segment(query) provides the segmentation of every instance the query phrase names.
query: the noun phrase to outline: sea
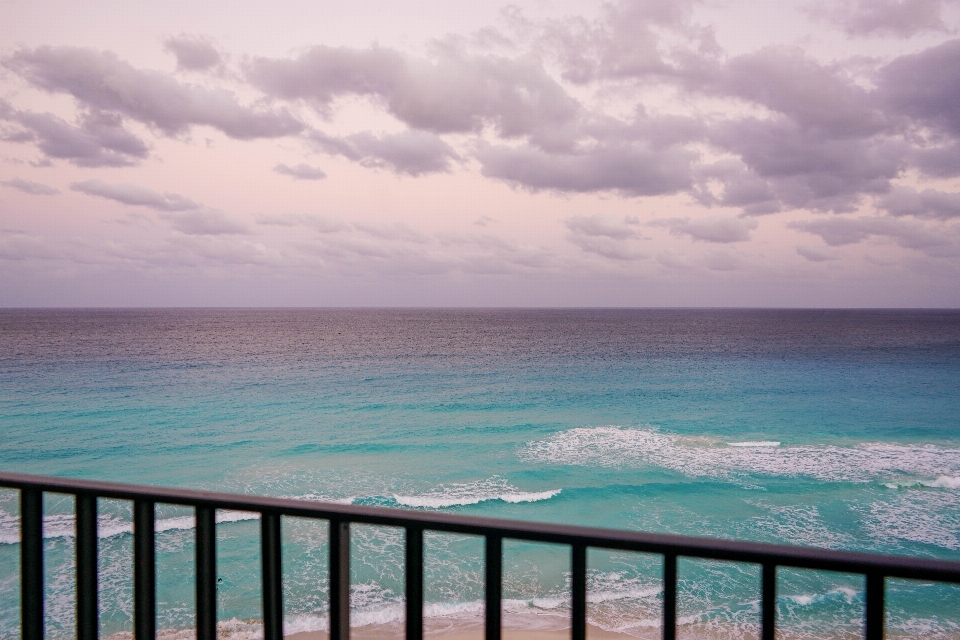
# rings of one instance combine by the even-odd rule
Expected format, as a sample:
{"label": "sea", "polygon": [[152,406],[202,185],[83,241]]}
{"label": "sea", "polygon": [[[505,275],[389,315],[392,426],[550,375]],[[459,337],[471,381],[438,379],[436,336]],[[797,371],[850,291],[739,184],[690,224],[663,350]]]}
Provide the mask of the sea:
{"label": "sea", "polygon": [[[948,310],[488,309],[212,309],[0,310],[0,470],[428,511],[960,560],[960,312]],[[757,637],[760,571],[756,565],[680,559],[678,602],[680,637]],[[590,549],[588,557],[588,617],[591,628],[659,638],[661,557]],[[783,569],[778,572],[777,629],[790,638],[857,637],[861,632],[865,581],[858,575]],[[483,544],[477,538],[427,533],[425,541],[426,626],[429,635],[483,629]],[[504,624],[509,630],[569,629],[569,549],[507,540],[504,552]],[[354,525],[351,534],[351,623],[357,632],[403,635],[403,532],[392,528]],[[224,638],[261,638],[259,527],[256,514],[218,511],[218,619]],[[287,518],[282,521],[285,634],[327,629],[327,523]],[[193,637],[194,513],[188,508],[157,505],[158,626],[165,637]],[[132,628],[132,532],[130,503],[99,500],[100,635],[128,638]],[[44,505],[46,635],[53,639],[75,637],[73,499],[47,493]],[[960,637],[960,587],[888,579],[887,630],[894,637]],[[0,489],[0,638],[19,638],[19,521],[17,492]]]}

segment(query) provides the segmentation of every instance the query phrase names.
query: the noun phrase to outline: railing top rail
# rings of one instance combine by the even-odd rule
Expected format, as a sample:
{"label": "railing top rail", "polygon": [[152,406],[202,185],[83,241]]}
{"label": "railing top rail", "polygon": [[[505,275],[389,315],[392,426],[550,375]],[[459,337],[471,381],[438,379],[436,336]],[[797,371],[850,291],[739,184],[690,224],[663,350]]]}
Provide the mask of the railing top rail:
{"label": "railing top rail", "polygon": [[534,522],[527,522],[454,514],[328,503],[294,499],[236,494],[176,488],[167,488],[4,472],[0,472],[0,487],[72,494],[94,494],[99,497],[124,500],[144,500],[186,506],[201,506],[230,510],[277,513],[281,515],[347,521],[365,524],[417,528],[444,532],[642,552],[845,572],[882,575],[892,577],[960,583],[960,561],[878,554],[753,542],[736,541]]}

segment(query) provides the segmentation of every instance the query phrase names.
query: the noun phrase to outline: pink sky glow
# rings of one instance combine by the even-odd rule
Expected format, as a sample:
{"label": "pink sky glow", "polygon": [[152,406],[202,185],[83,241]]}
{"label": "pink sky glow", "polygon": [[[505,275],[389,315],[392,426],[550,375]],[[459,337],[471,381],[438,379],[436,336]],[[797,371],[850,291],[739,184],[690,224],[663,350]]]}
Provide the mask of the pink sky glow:
{"label": "pink sky glow", "polygon": [[0,306],[959,306],[960,290],[960,2],[948,0],[756,1],[536,2],[505,4],[433,2],[83,3],[0,1]]}

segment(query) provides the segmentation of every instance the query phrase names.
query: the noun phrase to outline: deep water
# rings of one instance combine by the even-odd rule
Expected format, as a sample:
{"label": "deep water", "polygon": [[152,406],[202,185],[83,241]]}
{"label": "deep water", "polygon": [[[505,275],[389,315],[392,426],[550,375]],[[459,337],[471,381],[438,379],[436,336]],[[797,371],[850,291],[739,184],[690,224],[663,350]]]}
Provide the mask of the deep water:
{"label": "deep water", "polygon": [[[642,530],[960,559],[960,311],[590,310],[2,310],[0,316],[0,468],[4,470]],[[589,620],[606,628],[640,635],[659,624],[659,558],[590,552]],[[756,630],[759,569],[754,566],[684,561],[681,565],[680,617],[684,625],[737,635]],[[510,626],[560,628],[566,625],[568,553],[555,547],[508,544],[505,561],[505,618]],[[810,637],[858,628],[864,582],[858,576],[782,571],[779,586],[779,625]],[[475,539],[430,535],[427,540],[428,619],[467,628],[482,617],[482,545]],[[360,526],[353,534],[353,624],[394,623],[403,617],[402,532]],[[259,611],[258,523],[248,514],[219,514],[219,615],[239,637],[255,633]],[[286,630],[325,629],[325,530],[322,524],[284,520]],[[160,626],[180,630],[192,626],[193,514],[163,505],[158,510]],[[131,629],[130,504],[100,501],[102,633]],[[73,624],[72,501],[49,495],[46,501],[47,627],[51,637],[70,636]],[[889,629],[913,635],[960,632],[960,591],[942,586],[890,581]],[[18,636],[18,523],[16,493],[0,490],[0,638]]]}

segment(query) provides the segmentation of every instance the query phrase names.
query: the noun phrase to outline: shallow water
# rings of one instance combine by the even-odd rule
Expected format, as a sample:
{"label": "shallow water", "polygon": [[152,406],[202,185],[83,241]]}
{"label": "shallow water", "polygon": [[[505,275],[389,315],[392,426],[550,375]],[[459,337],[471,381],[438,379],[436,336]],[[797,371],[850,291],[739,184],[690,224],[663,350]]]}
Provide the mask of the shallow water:
{"label": "shallow water", "polygon": [[[494,310],[224,310],[14,311],[0,311],[0,468],[7,470],[632,529],[960,559],[960,313],[924,311]],[[601,628],[639,634],[659,621],[659,559],[590,552],[590,618]],[[505,608],[511,625],[556,629],[566,625],[568,553],[562,549],[516,544],[505,551]],[[758,568],[693,561],[681,564],[680,616],[690,625],[748,630],[757,627]],[[779,588],[780,625],[810,635],[857,628],[863,597],[860,577],[784,572]],[[388,623],[402,619],[402,533],[362,526],[353,533],[354,624]],[[427,539],[427,616],[468,626],[483,610],[480,541],[436,535]],[[233,635],[257,632],[243,622],[259,618],[258,523],[248,514],[219,513],[220,619],[234,620]],[[287,631],[322,629],[325,624],[325,530],[317,523],[284,520]],[[163,505],[158,512],[160,622],[167,629],[192,625],[193,513]],[[128,503],[100,501],[103,633],[130,630],[130,529]],[[53,637],[72,633],[72,501],[47,496],[47,629]],[[955,588],[891,583],[891,629],[916,634],[960,631],[960,596]],[[0,491],[0,637],[16,637],[18,527],[15,493]]]}

